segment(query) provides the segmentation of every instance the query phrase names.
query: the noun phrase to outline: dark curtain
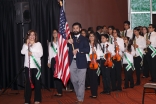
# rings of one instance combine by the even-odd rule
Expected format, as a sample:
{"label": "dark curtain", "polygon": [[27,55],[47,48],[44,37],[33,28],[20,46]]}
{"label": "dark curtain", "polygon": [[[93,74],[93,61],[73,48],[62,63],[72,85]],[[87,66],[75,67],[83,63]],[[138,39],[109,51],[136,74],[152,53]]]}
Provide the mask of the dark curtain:
{"label": "dark curtain", "polygon": [[[51,33],[53,29],[58,29],[59,17],[59,13],[60,7],[57,1],[58,0],[0,0],[0,50],[1,48],[0,55],[0,87],[2,88],[6,88],[12,80],[19,74],[18,77],[14,84],[12,84],[11,88],[14,89],[18,89],[24,86],[24,72],[23,70],[19,75],[20,69],[21,70],[23,69],[24,65],[24,56],[21,55],[21,51],[23,43],[23,39],[29,29],[33,29],[37,31],[38,35],[39,42],[41,42],[43,48],[42,67],[42,82],[45,86],[49,88],[52,87],[51,84],[51,77],[52,79],[51,70],[47,68],[48,52],[47,40],[49,40],[50,42],[51,37]],[[30,10],[31,22],[27,24],[24,24],[23,28],[21,24],[17,24],[15,21],[16,17],[15,13],[14,4],[17,2],[29,2]],[[23,29],[24,28],[24,37],[23,35]]]}

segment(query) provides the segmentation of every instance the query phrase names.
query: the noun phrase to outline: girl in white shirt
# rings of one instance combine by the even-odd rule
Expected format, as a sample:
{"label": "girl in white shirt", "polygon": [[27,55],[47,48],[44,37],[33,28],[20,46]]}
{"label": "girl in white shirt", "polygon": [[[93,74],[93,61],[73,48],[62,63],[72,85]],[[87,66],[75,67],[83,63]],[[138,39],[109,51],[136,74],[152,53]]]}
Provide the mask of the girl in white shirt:
{"label": "girl in white shirt", "polygon": [[[48,65],[49,69],[50,67],[52,71],[52,75],[54,75],[56,61],[55,60],[56,54],[57,56],[58,42],[57,40],[58,32],[57,30],[53,30],[52,34],[51,37],[52,35],[51,41],[48,48],[49,50]],[[55,86],[56,84],[57,94],[53,95],[55,96],[60,97],[62,96],[62,89],[63,85],[61,80],[56,78],[54,78]]]}
{"label": "girl in white shirt", "polygon": [[[91,63],[92,59],[90,59],[90,55],[94,54],[93,53],[97,55],[97,59],[96,60],[97,64],[99,64],[100,56],[100,45],[98,43],[97,38],[95,34],[96,33],[91,32],[90,34],[89,32],[89,37],[90,47],[90,51],[88,55],[87,62],[88,60],[88,67]],[[93,69],[89,67],[89,71],[88,69],[89,74],[90,84],[91,96],[89,97],[93,98],[97,98],[98,83],[98,77],[97,73],[98,67],[95,69]]]}
{"label": "girl in white shirt", "polygon": [[[124,37],[124,44],[125,48],[123,56],[123,65],[125,77],[125,80],[124,89],[129,88],[129,87],[132,88],[134,87],[133,72],[134,71],[133,56],[135,55],[135,51],[133,45],[132,47],[133,41],[128,37]],[[129,80],[130,82],[130,87],[129,84]]]}
{"label": "girl in white shirt", "polygon": [[107,41],[109,41],[109,37],[108,34],[101,34],[101,42],[103,43],[100,44],[101,48],[100,47],[101,54],[100,52],[101,66],[100,64],[101,68],[102,76],[103,81],[102,79],[103,83],[103,91],[99,94],[105,94],[109,95],[111,91],[111,84],[110,73],[112,69],[112,67],[108,67],[104,65],[106,61],[105,54],[108,52],[112,53],[111,54],[111,59],[114,54],[115,56],[114,48],[112,44]]}
{"label": "girl in white shirt", "polygon": [[[121,73],[122,67],[121,63],[122,53],[124,50],[124,42],[122,38],[120,38],[120,31],[118,29],[114,29],[113,32],[113,38],[114,36],[113,41],[114,49],[115,51],[118,46],[119,49],[118,54],[116,51],[116,57],[118,55],[120,59],[120,60],[113,59],[115,60],[113,60],[114,66],[112,70],[111,71],[111,75],[112,87],[112,91],[114,91],[119,90],[117,91],[122,91],[121,84],[122,84],[121,79]],[[112,57],[114,58],[114,56]]]}
{"label": "girl in white shirt", "polygon": [[25,59],[24,63],[25,69],[26,80],[25,97],[25,104],[30,104],[31,94],[33,88],[34,86],[35,93],[34,93],[35,95],[34,100],[35,104],[39,104],[41,101],[41,86],[40,82],[41,68],[41,58],[43,54],[43,51],[42,46],[40,42],[38,42],[37,37],[37,33],[33,30],[29,30],[26,38],[26,43],[24,43],[21,51],[21,54],[25,55]]}
{"label": "girl in white shirt", "polygon": [[[147,59],[148,58],[147,53],[147,49],[148,45],[146,43],[146,49],[145,47],[144,52],[143,65],[143,76],[141,77],[146,78],[150,77],[149,76],[149,67]],[[148,28],[144,26],[143,29],[143,35],[146,41],[147,39],[148,41]]]}
{"label": "girl in white shirt", "polygon": [[133,40],[134,45],[133,43],[133,45],[135,49],[135,51],[134,64],[136,71],[137,80],[135,84],[136,85],[140,85],[140,73],[141,75],[140,70],[142,64],[143,56],[144,51],[143,51],[145,47],[146,49],[146,41],[144,37],[139,34],[140,28],[139,27],[135,27],[133,30],[134,35]]}

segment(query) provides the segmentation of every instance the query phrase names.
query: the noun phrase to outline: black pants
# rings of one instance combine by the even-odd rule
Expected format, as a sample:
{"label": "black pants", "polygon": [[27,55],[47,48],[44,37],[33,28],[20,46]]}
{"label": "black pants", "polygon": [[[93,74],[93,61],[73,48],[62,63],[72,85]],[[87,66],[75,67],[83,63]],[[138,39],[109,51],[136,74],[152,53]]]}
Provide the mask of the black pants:
{"label": "black pants", "polygon": [[[58,94],[62,94],[62,90],[63,86],[62,80],[58,79],[59,78],[54,78],[54,81],[57,91]],[[54,74],[55,68],[56,67],[54,67],[56,62],[54,57],[53,59],[52,57],[51,62],[51,69]],[[52,83],[53,83],[53,82],[52,81]]]}
{"label": "black pants", "polygon": [[[34,101],[38,101],[41,102],[41,84],[40,80],[41,79],[37,80],[36,75],[38,71],[36,68],[31,68],[33,69],[30,69],[31,76],[31,80],[34,86]],[[30,103],[31,95],[32,91],[29,78],[29,69],[27,68],[25,68],[26,81],[25,92],[25,103]]]}
{"label": "black pants", "polygon": [[141,64],[140,64],[142,60],[142,59],[139,55],[138,57],[134,57],[134,64],[136,72],[136,75],[137,79],[136,84],[140,84],[140,78],[141,70],[140,72],[141,68]]}
{"label": "black pants", "polygon": [[125,77],[125,82],[124,87],[127,88],[129,87],[129,80],[130,82],[130,86],[131,88],[134,87],[133,73],[133,72],[132,68],[127,71],[126,68],[126,66],[129,64],[123,64],[124,71]]}
{"label": "black pants", "polygon": [[113,61],[114,65],[114,66],[111,70],[111,80],[112,90],[122,90],[121,85],[122,80],[121,77],[121,69],[122,71],[121,61]]}
{"label": "black pants", "polygon": [[111,90],[110,76],[110,72],[112,68],[108,68],[104,66],[104,62],[106,61],[102,60],[101,61],[101,69],[102,73],[103,85],[103,91],[106,92],[110,92]]}
{"label": "black pants", "polygon": [[148,56],[145,54],[143,60],[143,76],[148,77],[149,77],[149,67],[147,59]]}
{"label": "black pants", "polygon": [[[96,72],[97,72],[97,68],[96,70],[94,69],[89,69],[88,72],[89,72],[90,84],[91,95],[93,96],[97,96],[98,84],[98,76]],[[89,63],[90,63],[90,62],[89,61]]]}
{"label": "black pants", "polygon": [[156,55],[153,59],[151,55],[152,53],[154,52],[150,50],[152,49],[147,48],[148,52],[148,54],[147,52],[148,58],[147,57],[148,61],[150,68],[149,66],[151,78],[152,81],[156,82]]}
{"label": "black pants", "polygon": [[91,69],[87,68],[86,75],[85,85],[86,89],[88,87],[90,87],[90,79],[89,70]]}

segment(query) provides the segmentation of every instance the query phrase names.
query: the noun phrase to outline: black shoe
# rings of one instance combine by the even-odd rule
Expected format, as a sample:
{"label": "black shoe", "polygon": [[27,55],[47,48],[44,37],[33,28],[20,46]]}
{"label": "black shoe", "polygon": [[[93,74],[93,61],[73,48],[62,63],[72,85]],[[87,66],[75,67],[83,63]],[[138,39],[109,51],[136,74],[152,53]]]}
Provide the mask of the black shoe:
{"label": "black shoe", "polygon": [[118,91],[115,89],[110,90],[113,92],[114,91]]}
{"label": "black shoe", "polygon": [[58,97],[62,97],[62,94],[55,94],[54,96]]}
{"label": "black shoe", "polygon": [[110,92],[108,91],[103,91],[99,93],[101,94],[105,94],[110,95]]}
{"label": "black shoe", "polygon": [[134,86],[130,86],[130,88],[134,88]]}
{"label": "black shoe", "polygon": [[97,98],[97,96],[88,96],[91,98]]}
{"label": "black shoe", "polygon": [[123,87],[123,89],[126,89],[130,87],[128,87]]}
{"label": "black shoe", "polygon": [[116,90],[119,92],[120,92],[123,90],[121,89]]}

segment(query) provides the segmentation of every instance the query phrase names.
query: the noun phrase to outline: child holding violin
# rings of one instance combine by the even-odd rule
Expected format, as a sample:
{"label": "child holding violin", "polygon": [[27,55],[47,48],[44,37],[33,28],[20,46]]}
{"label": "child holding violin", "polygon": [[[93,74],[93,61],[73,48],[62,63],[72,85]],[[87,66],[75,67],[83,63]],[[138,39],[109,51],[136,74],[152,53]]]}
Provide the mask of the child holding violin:
{"label": "child holding violin", "polygon": [[101,45],[100,49],[100,53],[101,65],[100,64],[102,73],[103,85],[103,91],[99,94],[107,94],[109,95],[111,91],[110,75],[110,72],[112,68],[113,64],[113,62],[111,60],[112,56],[115,55],[114,48],[112,44],[108,42],[109,40],[109,36],[106,34],[101,34],[101,42],[100,47]]}
{"label": "child holding violin", "polygon": [[134,67],[133,56],[135,55],[135,51],[133,45],[132,47],[133,41],[128,37],[124,37],[124,44],[125,50],[123,56],[123,67],[125,71],[124,70],[125,77],[125,81],[123,90],[124,89],[129,88],[129,80],[130,82],[130,88],[133,88],[134,87],[133,72],[135,70]]}
{"label": "child holding violin", "polygon": [[122,84],[121,80],[121,76],[122,64],[121,66],[122,62],[121,64],[122,53],[124,50],[124,42],[122,38],[120,38],[120,31],[118,29],[114,29],[113,31],[113,35],[114,39],[113,37],[113,42],[115,53],[114,57],[113,55],[113,60],[114,66],[112,70],[111,71],[111,77],[112,91],[117,91],[115,90],[119,91],[122,91],[121,84]]}
{"label": "child holding violin", "polygon": [[87,58],[88,64],[88,69],[89,67],[88,73],[89,71],[90,84],[91,96],[89,97],[93,98],[97,98],[98,82],[98,76],[97,71],[99,66],[100,54],[99,56],[100,52],[100,45],[98,43],[97,38],[95,34],[96,33],[91,32],[90,34],[89,32],[89,37],[90,51]]}

